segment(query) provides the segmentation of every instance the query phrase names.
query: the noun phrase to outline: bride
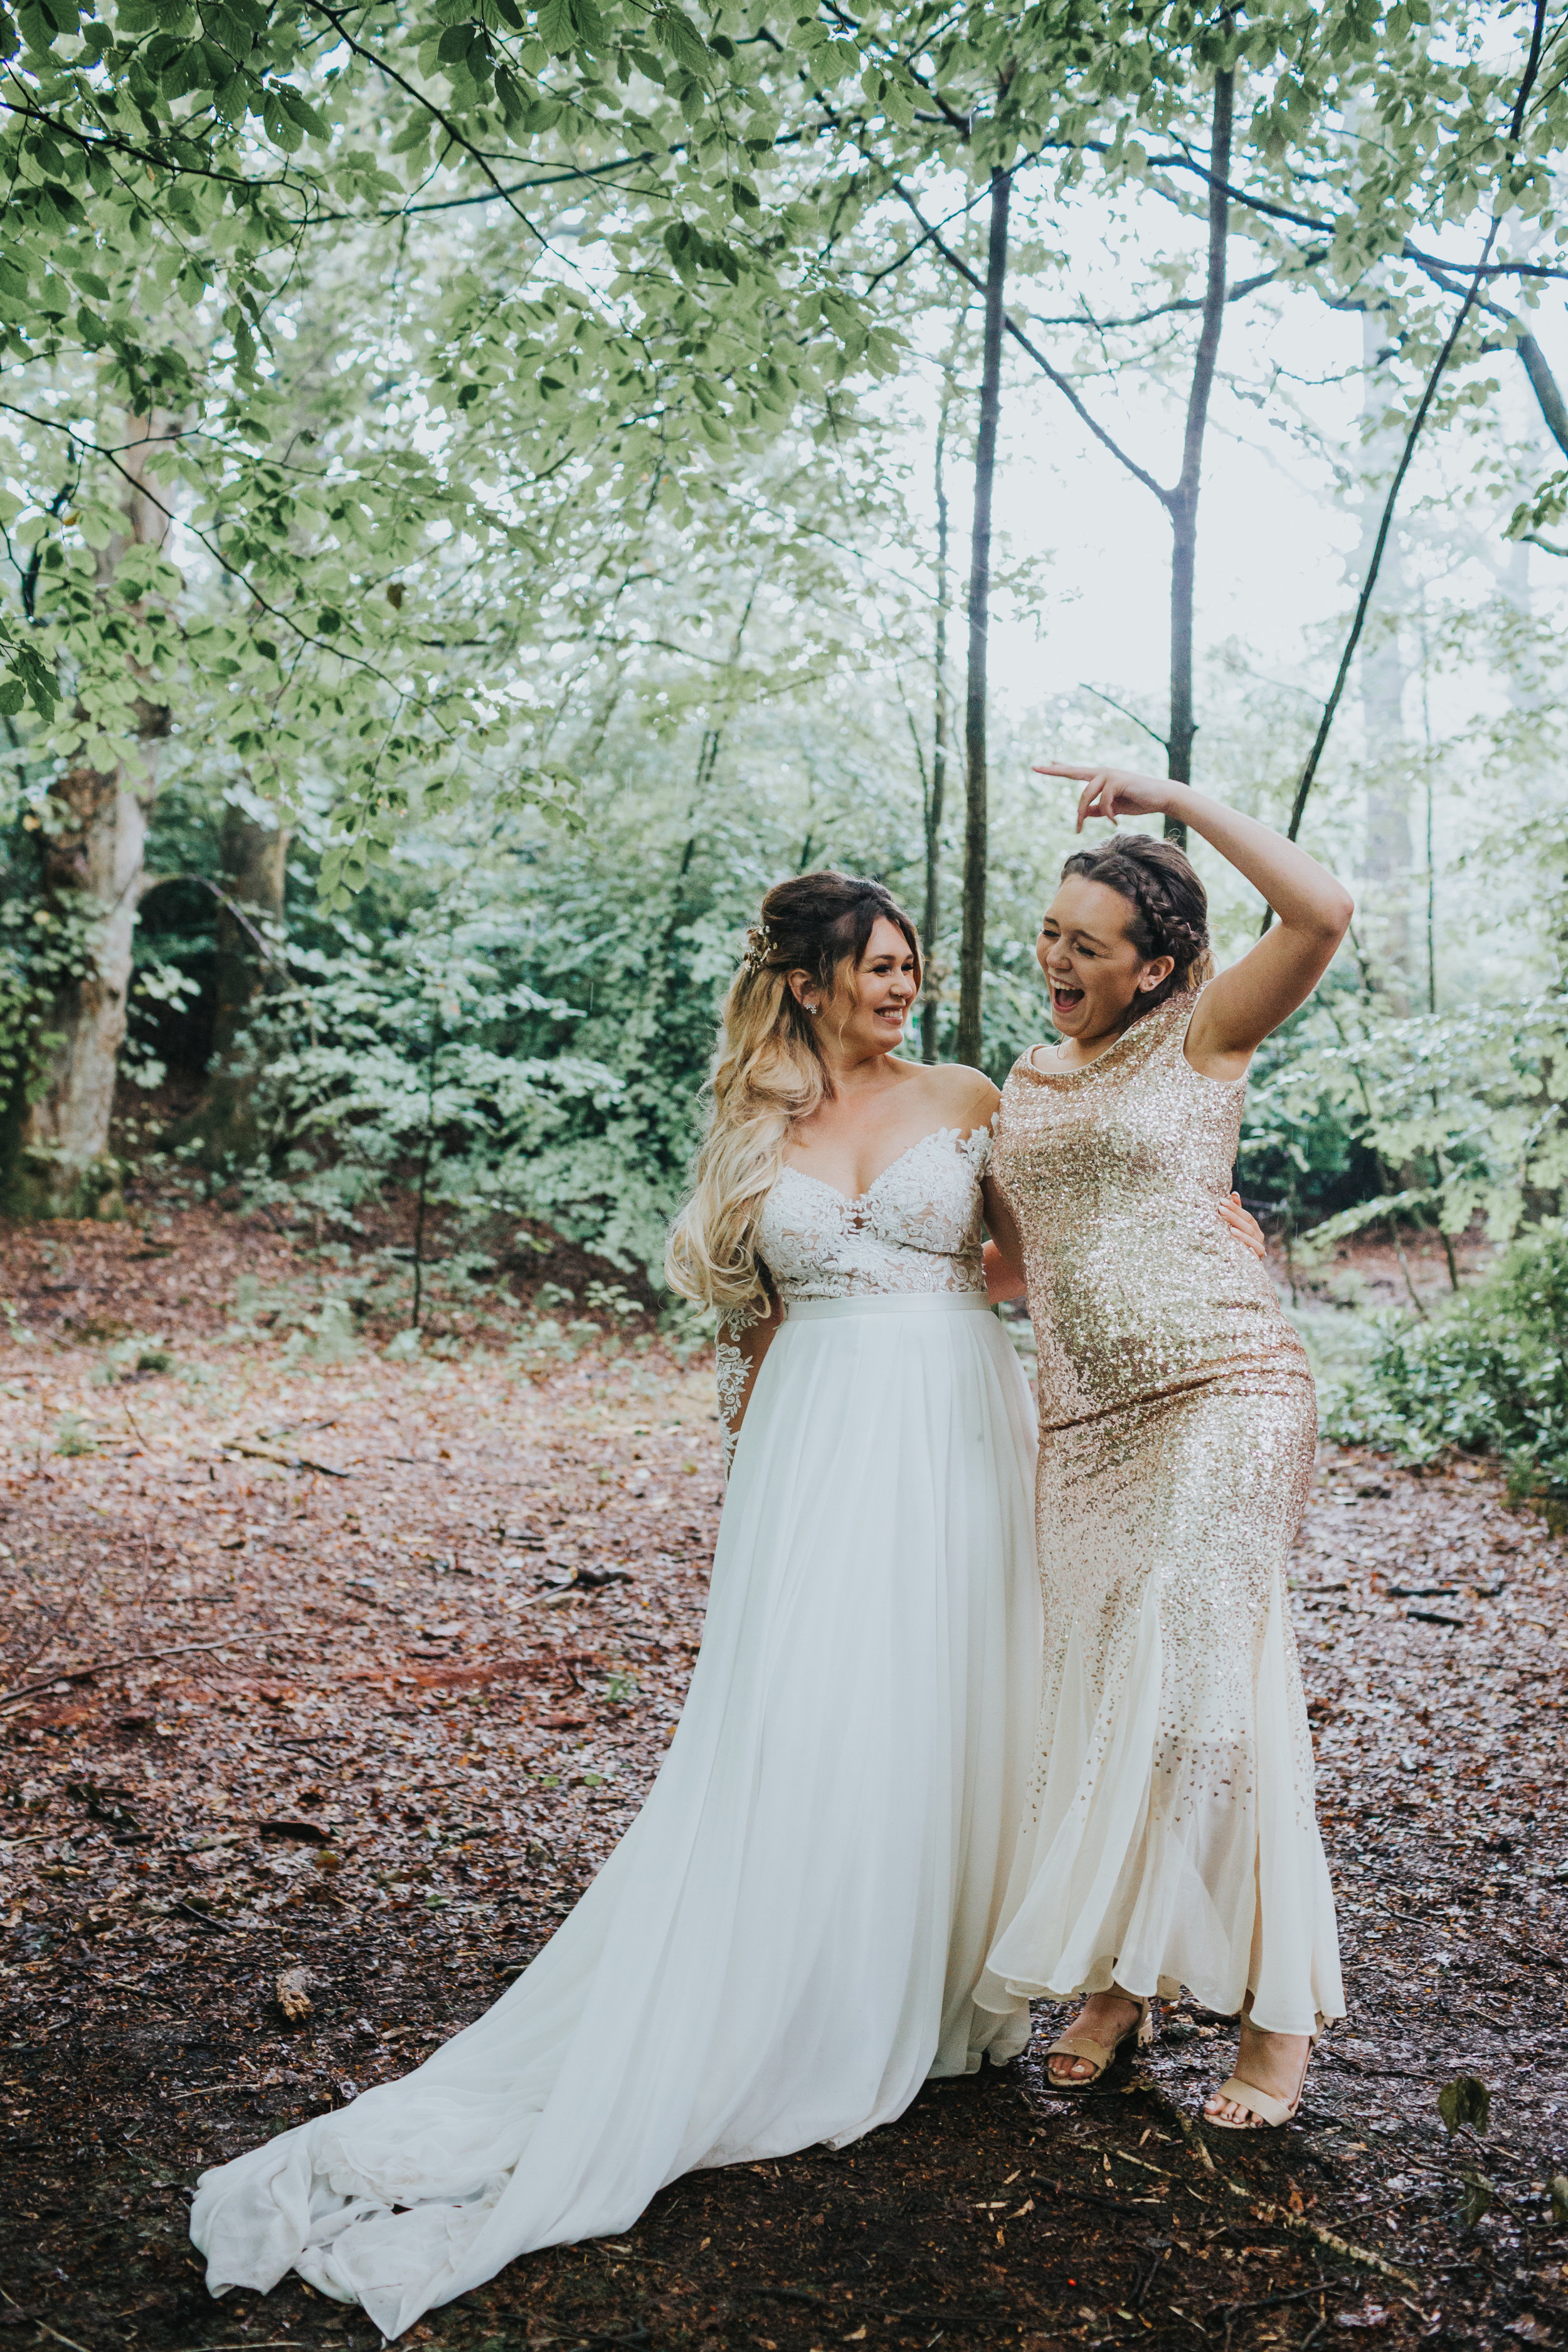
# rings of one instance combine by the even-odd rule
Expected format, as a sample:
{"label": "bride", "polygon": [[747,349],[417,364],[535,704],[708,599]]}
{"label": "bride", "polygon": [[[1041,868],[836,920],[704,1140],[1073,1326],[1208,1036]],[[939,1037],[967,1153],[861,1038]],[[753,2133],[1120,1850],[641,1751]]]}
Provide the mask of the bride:
{"label": "bride", "polygon": [[1027,2042],[1028,2003],[983,2011],[973,1997],[1000,1918],[1032,1757],[1043,1643],[1033,1526],[1034,1424],[1026,1384],[1005,1330],[986,1308],[983,1223],[1014,1266],[1017,1239],[986,1173],[996,1089],[979,1072],[894,1060],[921,976],[914,927],[879,884],[819,871],[772,889],[726,1003],[710,1131],[668,1252],[671,1283],[721,1316],[721,1395],[731,1461],[701,1649],[678,1731],[639,1816],[552,1942],[499,2002],[414,2072],[202,2176],[191,2221],[211,2289],[269,2288],[291,2268],[326,2295],[361,2304],[388,2338],[532,2248],[625,2231],[659,2189],[688,2170],[847,2142],[902,2113],[925,2080],[1008,2060]]}

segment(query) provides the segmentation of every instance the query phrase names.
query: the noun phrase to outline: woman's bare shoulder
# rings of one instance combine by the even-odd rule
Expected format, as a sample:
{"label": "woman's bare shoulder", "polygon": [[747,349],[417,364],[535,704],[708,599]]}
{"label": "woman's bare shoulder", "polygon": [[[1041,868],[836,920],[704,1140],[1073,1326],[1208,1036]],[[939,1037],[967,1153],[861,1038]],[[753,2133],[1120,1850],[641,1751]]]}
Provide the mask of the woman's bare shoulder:
{"label": "woman's bare shoulder", "polygon": [[932,1110],[944,1125],[960,1125],[967,1129],[989,1124],[1000,1102],[999,1091],[984,1073],[965,1065],[919,1065],[920,1077],[924,1081]]}

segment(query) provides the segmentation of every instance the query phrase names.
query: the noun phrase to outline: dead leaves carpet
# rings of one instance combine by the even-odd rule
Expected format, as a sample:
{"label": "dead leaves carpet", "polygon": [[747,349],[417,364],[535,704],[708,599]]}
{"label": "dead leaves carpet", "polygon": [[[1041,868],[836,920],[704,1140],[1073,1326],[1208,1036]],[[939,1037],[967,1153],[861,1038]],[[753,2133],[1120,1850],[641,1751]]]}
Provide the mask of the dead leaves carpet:
{"label": "dead leaves carpet", "polygon": [[[396,2072],[484,2005],[549,1935],[632,1813],[670,1732],[697,1639],[720,1490],[710,1373],[645,1349],[531,1376],[494,1349],[392,1366],[373,1351],[315,1370],[253,1331],[241,1349],[195,1311],[165,1364],[100,1387],[103,1347],[67,1334],[4,1354],[5,1671],[0,1725],[4,1945],[0,2343],[155,2352],[374,2346],[370,2324],[290,2283],[269,2298],[207,2299],[183,2225],[195,2169]],[[1296,1599],[1352,2014],[1319,2056],[1303,2122],[1281,2137],[1205,2136],[1193,2121],[1234,2047],[1225,2025],[1184,2010],[1101,2096],[1069,2107],[1046,2092],[1037,2053],[1005,2073],[929,2092],[900,2123],[852,2149],[683,2180],[624,2239],[532,2256],[414,2333],[458,2352],[552,2347],[961,2347],[1547,2345],[1568,2340],[1568,2238],[1548,2185],[1568,2168],[1568,1973],[1563,1951],[1563,1549],[1537,1518],[1510,1514],[1484,1467],[1419,1477],[1330,1452],[1296,1560]],[[1490,2090],[1489,2122],[1447,2134],[1436,2101],[1461,2075]]]}

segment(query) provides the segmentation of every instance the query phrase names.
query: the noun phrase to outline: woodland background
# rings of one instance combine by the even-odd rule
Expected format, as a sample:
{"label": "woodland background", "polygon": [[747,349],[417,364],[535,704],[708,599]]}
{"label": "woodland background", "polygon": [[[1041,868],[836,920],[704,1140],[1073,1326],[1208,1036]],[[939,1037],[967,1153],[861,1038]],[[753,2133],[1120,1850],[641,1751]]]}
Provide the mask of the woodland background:
{"label": "woodland background", "polygon": [[[1258,1060],[1238,1176],[1319,1368],[1327,1444],[1291,1576],[1352,2006],[1290,2133],[1208,2144],[1197,2116],[1230,2061],[1225,2021],[1173,2004],[1157,2049],[1069,2109],[1038,2062],[933,2092],[868,2143],[678,2182],[626,2238],[533,2256],[413,2332],[466,2352],[533,2346],[1226,2346],[1556,2344],[1568,2319],[1563,2126],[1562,1529],[1568,1501],[1568,810],[1560,685],[1568,528],[1564,19],[1544,5],[677,5],[677,0],[32,1],[0,18],[0,1308],[2,2325],[75,2352],[292,2345],[369,2352],[363,2321],[300,2288],[212,2305],[184,2229],[196,2170],[403,2069],[528,1964],[642,1798],[684,1696],[722,1486],[704,1331],[659,1286],[663,1229],[691,1156],[720,998],[762,888],[819,860],[881,875],[921,919],[931,971],[914,1051],[1005,1066],[1044,1026],[1032,945],[1069,824],[1027,768],[1046,749],[1169,767],[1292,831],[1356,888],[1353,937],[1316,998]],[[1225,957],[1255,937],[1263,909],[1199,847]]]}
{"label": "woodland background", "polygon": [[[323,1247],[323,1302],[345,1317],[405,1297],[405,1349],[437,1339],[429,1302],[564,1235],[647,1295],[700,1118],[697,1086],[742,925],[778,874],[825,860],[881,875],[921,916],[931,955],[919,1050],[1005,1066],[1043,1025],[1030,946],[1068,825],[1026,770],[1041,747],[1166,765],[1289,827],[1359,890],[1357,928],[1326,987],[1260,1061],[1240,1181],[1285,1236],[1334,1427],[1427,1452],[1455,1440],[1504,1449],[1525,1483],[1558,1486],[1565,997],[1560,667],[1568,419],[1562,394],[1563,25],[1542,5],[1370,7],[679,7],[666,0],[205,6],[39,0],[0,20],[8,240],[0,266],[0,637],[6,755],[0,772],[0,1197],[12,1216],[120,1214],[140,1180],[267,1209]],[[1413,1276],[1393,1324],[1322,1265],[1362,1226],[1441,1249],[1454,1307]],[[1223,951],[1243,947],[1260,911],[1231,876],[1211,872]],[[377,1233],[375,1204],[414,1195],[413,1237]]]}

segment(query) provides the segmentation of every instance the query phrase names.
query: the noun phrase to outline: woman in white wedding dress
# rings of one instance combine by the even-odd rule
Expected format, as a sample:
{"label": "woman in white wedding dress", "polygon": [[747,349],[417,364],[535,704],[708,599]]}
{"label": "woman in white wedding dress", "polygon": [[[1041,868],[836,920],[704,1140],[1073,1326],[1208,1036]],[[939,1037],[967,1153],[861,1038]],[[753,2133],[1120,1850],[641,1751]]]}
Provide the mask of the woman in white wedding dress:
{"label": "woman in white wedding dress", "polygon": [[201,2177],[191,2223],[213,2289],[270,2287],[291,2268],[326,2295],[360,2304],[389,2338],[531,2249],[626,2230],[660,2188],[688,2170],[850,2140],[902,2112],[926,2079],[1008,2059],[1027,2041],[1028,2003],[979,2011],[971,1996],[997,1927],[1032,1753],[1042,1641],[1032,1516],[1034,1422],[1025,1376],[984,1291],[982,1203],[995,1089],[979,1073],[891,1060],[921,979],[914,929],[879,885],[816,873],[775,888],[728,1001],[713,1126],[671,1254],[674,1280],[748,1327],[728,1356],[724,1400],[735,1445],[700,1653],[678,1731],[640,1815],[554,1938],[495,2006],[416,2070]]}
{"label": "woman in white wedding dress", "polygon": [[[986,1307],[982,1226],[989,1217],[1013,1265],[1017,1241],[986,1175],[996,1090],[979,1072],[894,1060],[921,979],[914,928],[879,884],[815,872],[772,890],[726,1003],[710,1130],[670,1251],[671,1281],[721,1313],[721,1402],[733,1452],[700,1652],[677,1734],[640,1815],[554,1937],[502,2000],[414,2072],[202,2176],[191,2222],[212,2289],[271,2286],[291,2268],[328,2296],[360,2303],[389,2338],[531,2249],[625,2231],[660,2188],[689,2170],[849,2141],[901,2114],[924,2082],[1010,2059],[1028,2040],[1026,1997],[980,2009],[973,1995],[1000,1920],[1033,1754],[1043,1641],[1033,1521],[1034,1421],[1026,1383],[1005,1330]],[[1221,1212],[1261,1249],[1240,1208]]]}

